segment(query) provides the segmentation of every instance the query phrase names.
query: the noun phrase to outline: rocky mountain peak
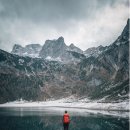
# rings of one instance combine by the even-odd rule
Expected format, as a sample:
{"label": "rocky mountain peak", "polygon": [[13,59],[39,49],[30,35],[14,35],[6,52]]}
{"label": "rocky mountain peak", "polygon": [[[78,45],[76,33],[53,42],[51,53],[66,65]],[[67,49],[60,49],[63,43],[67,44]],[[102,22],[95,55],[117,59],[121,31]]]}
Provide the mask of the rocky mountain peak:
{"label": "rocky mountain peak", "polygon": [[73,56],[72,52],[75,52],[82,53],[83,51],[77,47],[73,44],[72,44],[69,46],[66,45],[64,41],[64,38],[62,37],[60,37],[56,40],[47,40],[43,46],[41,51],[40,52],[39,57],[40,57],[50,60],[56,60],[61,61],[65,63],[71,62],[75,62],[78,60]]}
{"label": "rocky mountain peak", "polygon": [[14,47],[12,48],[21,48],[22,46],[18,44],[14,44]]}
{"label": "rocky mountain peak", "polygon": [[118,45],[125,44],[127,42],[129,45],[129,37],[130,33],[129,30],[130,18],[129,20],[128,18],[127,23],[121,34],[118,38],[112,45]]}
{"label": "rocky mountain peak", "polygon": [[73,51],[79,53],[83,53],[83,52],[80,48],[76,47],[72,42],[68,48],[69,51]]}
{"label": "rocky mountain peak", "polygon": [[96,57],[103,52],[106,48],[107,47],[104,47],[101,45],[97,47],[93,47],[89,48],[85,51],[84,52],[85,56],[88,57],[92,56]]}
{"label": "rocky mountain peak", "polygon": [[28,56],[33,57],[37,57],[42,47],[40,44],[31,44],[27,45],[24,47],[20,46],[22,45],[15,44],[13,48],[11,53],[16,54],[22,56]]}
{"label": "rocky mountain peak", "polygon": [[21,45],[17,44],[16,43],[13,47],[12,52],[16,52],[15,51],[23,48]]}
{"label": "rocky mountain peak", "polygon": [[49,57],[54,58],[62,57],[65,51],[67,46],[66,45],[64,42],[64,38],[62,37],[57,38],[59,39],[53,40],[46,40],[44,45],[43,45],[42,49],[39,54],[40,57],[45,58]]}
{"label": "rocky mountain peak", "polygon": [[121,33],[121,38],[124,40],[129,40],[129,30],[130,18],[129,20],[128,18],[127,23],[124,29],[123,30],[122,35]]}
{"label": "rocky mountain peak", "polygon": [[44,46],[43,44],[43,48],[46,47],[52,47],[56,46],[61,45],[65,46],[64,39],[63,37],[59,37],[58,39],[54,40],[46,40]]}
{"label": "rocky mountain peak", "polygon": [[72,42],[69,47],[71,48],[75,47],[75,46]]}
{"label": "rocky mountain peak", "polygon": [[64,38],[62,36],[58,38],[57,41],[60,43],[64,43]]}
{"label": "rocky mountain peak", "polygon": [[17,44],[16,43],[13,47],[12,51],[11,52],[11,53],[16,54],[20,52],[22,53],[23,47],[21,45]]}

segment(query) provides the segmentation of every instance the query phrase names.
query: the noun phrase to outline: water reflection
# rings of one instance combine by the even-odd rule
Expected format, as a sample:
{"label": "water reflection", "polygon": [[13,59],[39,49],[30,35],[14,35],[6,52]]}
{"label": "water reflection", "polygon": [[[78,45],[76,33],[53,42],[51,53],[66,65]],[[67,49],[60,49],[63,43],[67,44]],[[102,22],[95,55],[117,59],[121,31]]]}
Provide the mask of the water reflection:
{"label": "water reflection", "polygon": [[124,118],[116,116],[112,116],[104,115],[100,114],[99,112],[95,114],[91,112],[88,112],[85,110],[70,109],[68,110],[67,108],[62,109],[56,108],[58,109],[46,108],[0,108],[0,130],[61,130],[63,129],[62,124],[62,116],[64,112],[65,109],[67,109],[69,112],[71,116],[70,130],[127,130],[129,129],[129,125],[128,118]]}

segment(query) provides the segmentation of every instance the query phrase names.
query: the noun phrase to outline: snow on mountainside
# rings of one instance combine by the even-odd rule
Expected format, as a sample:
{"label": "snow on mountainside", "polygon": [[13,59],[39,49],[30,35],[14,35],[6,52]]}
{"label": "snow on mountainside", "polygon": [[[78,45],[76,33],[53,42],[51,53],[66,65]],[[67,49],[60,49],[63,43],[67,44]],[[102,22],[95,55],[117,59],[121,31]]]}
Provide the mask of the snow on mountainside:
{"label": "snow on mountainside", "polygon": [[13,48],[11,53],[14,54],[16,54],[22,56],[36,57],[40,56],[39,55],[39,53],[42,48],[43,47],[39,44],[31,44],[27,45],[24,47],[21,46],[17,44],[15,44]]}
{"label": "snow on mountainside", "polygon": [[79,58],[78,60],[77,58],[73,56],[71,52],[75,52],[82,53],[82,50],[72,44],[69,46],[68,46],[65,44],[64,39],[63,37],[60,37],[56,40],[46,40],[44,45],[43,45],[42,49],[39,54],[39,57],[46,58],[44,59],[58,61],[66,63],[75,62],[79,62]]}
{"label": "snow on mountainside", "polygon": [[84,54],[87,58],[91,56],[98,57],[101,53],[107,49],[107,47],[99,46],[97,47],[88,48],[85,52],[84,50]]}
{"label": "snow on mountainside", "polygon": [[42,48],[39,44],[30,44],[24,47],[23,47],[19,45],[15,44],[11,53],[14,54],[16,54],[22,56],[27,56],[35,58],[35,57],[42,58],[43,58],[50,61],[52,60],[53,61],[57,61],[67,63],[72,62],[76,62],[78,61],[79,63],[79,59],[75,58],[71,53],[73,52],[82,53],[84,52],[73,44],[72,44],[69,46],[66,45],[64,41],[64,38],[62,37],[60,37],[56,40],[46,40],[44,45],[43,46]]}
{"label": "snow on mountainside", "polygon": [[81,53],[82,55],[83,51],[77,47],[72,43],[71,42],[70,46],[68,46],[67,50],[69,51],[78,52],[76,53]]}
{"label": "snow on mountainside", "polygon": [[[69,46],[66,45],[63,37],[59,37],[58,39],[52,40],[46,40],[44,45],[42,46],[38,44],[31,44],[27,45],[24,47],[21,46],[16,44],[14,46],[11,53],[14,54],[16,54],[22,56],[36,57],[43,58],[47,60],[57,61],[66,63],[73,62],[80,62],[81,59],[77,57],[77,55],[81,55],[79,57],[82,55],[83,58],[85,56],[87,58],[92,57],[96,57],[96,58],[103,53],[109,49],[113,45],[103,47],[102,45],[101,45],[97,47],[93,47],[89,48],[85,51],[83,51],[74,45],[73,43]],[[129,24],[129,20],[128,18],[127,24],[122,33],[118,38],[113,44],[119,45],[121,44],[125,44],[125,43],[129,36],[128,35],[129,31],[128,28]],[[75,56],[76,53],[76,57]]]}
{"label": "snow on mountainside", "polygon": [[65,63],[74,62],[79,62],[80,60],[80,58],[75,57],[75,54],[83,55],[87,57],[87,58],[91,56],[98,57],[107,47],[100,46],[96,48],[96,47],[89,48],[85,51],[83,51],[74,45],[73,43],[68,46],[64,43],[64,38],[62,37],[60,37],[56,40],[46,40],[42,48],[39,44],[30,44],[23,47],[17,44],[15,44],[13,48],[11,53],[14,54],[16,54],[22,56],[28,56],[33,58],[37,57],[39,58],[43,58],[50,61],[57,61]]}
{"label": "snow on mountainside", "polygon": [[[47,40],[40,51],[40,56],[43,58],[37,58],[25,57],[8,53],[4,51],[0,50],[0,81],[1,85],[0,90],[0,103],[10,102],[21,98],[25,100],[40,101],[52,100],[56,100],[73,96],[77,99],[85,98],[93,101],[97,100],[103,103],[123,103],[129,99],[129,19],[127,24],[122,33],[115,42],[110,45],[106,47],[99,46],[98,48],[88,49],[87,54],[88,52],[91,56],[87,57],[79,52],[73,45],[69,51],[68,46],[64,43],[64,39],[65,38],[61,37],[56,40]],[[65,64],[59,62],[60,61],[66,61],[70,62]],[[17,50],[17,47],[22,50],[22,46],[17,46],[15,50]]]}

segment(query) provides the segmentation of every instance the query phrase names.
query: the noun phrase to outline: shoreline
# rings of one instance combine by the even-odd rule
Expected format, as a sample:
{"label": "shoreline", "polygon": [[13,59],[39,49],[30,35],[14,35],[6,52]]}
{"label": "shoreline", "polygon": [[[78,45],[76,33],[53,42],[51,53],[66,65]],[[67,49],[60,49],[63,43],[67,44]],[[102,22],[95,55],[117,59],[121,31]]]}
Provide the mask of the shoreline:
{"label": "shoreline", "polygon": [[56,99],[55,101],[39,102],[35,102],[21,101],[17,101],[1,104],[0,103],[0,108],[21,108],[19,107],[24,108],[40,108],[38,107],[43,108],[74,108],[81,109],[92,110],[109,111],[116,111],[129,112],[130,108],[129,106],[129,102],[128,101],[124,102],[116,103],[105,103],[91,102],[87,103],[83,102],[73,102],[69,103],[65,102],[58,102]]}
{"label": "shoreline", "polygon": [[75,109],[79,109],[86,110],[97,111],[95,110],[102,111],[110,111],[113,112],[111,111],[115,112],[113,111],[120,112],[129,112],[130,110],[128,109],[124,110],[120,109],[105,109],[93,108],[79,107],[74,107],[60,106],[0,106],[0,108],[62,108]]}

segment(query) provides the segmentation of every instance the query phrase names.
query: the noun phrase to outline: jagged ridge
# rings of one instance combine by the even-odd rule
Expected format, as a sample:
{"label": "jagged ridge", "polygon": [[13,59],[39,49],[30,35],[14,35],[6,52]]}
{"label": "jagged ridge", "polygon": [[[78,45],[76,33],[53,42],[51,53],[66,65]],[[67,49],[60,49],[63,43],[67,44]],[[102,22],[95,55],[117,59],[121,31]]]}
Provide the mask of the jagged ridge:
{"label": "jagged ridge", "polygon": [[[36,100],[57,99],[73,95],[76,97],[87,97],[93,99],[99,99],[106,96],[105,102],[122,101],[128,99],[129,87],[128,78],[129,80],[128,56],[129,58],[129,22],[128,22],[122,33],[114,43],[107,47],[98,55],[96,57],[92,55],[86,58],[83,54],[77,52],[73,52],[67,50],[67,53],[71,53],[71,55],[81,60],[77,63],[71,62],[71,64],[65,64],[55,61],[49,61],[42,58],[37,58],[25,57],[12,54],[8,53],[4,51],[0,50],[0,80],[1,84],[0,91],[0,103],[11,101],[21,98],[28,100]],[[59,38],[61,39],[55,41],[55,43],[64,48],[65,46],[63,38]],[[53,47],[53,43],[50,43],[50,46]]]}

